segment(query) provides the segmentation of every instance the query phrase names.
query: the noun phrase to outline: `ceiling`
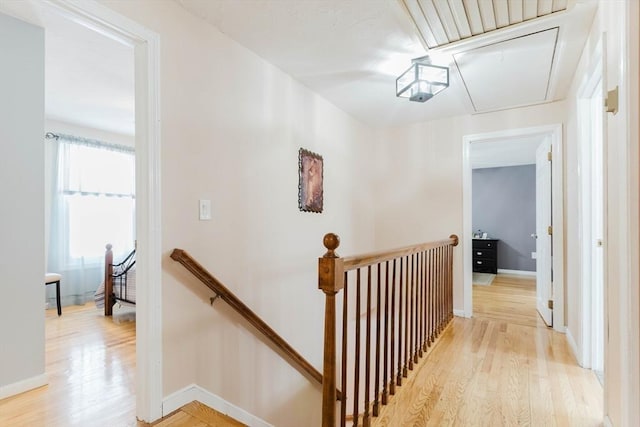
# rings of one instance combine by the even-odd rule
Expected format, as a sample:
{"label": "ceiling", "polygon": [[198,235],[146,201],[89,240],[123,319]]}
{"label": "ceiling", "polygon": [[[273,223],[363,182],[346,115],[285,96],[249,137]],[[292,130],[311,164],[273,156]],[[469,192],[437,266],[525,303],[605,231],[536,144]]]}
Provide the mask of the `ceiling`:
{"label": "ceiling", "polygon": [[65,18],[42,3],[26,1],[0,2],[0,11],[14,16],[45,28],[45,113],[47,118],[85,127],[126,135],[134,135],[135,131],[134,58],[133,49]]}
{"label": "ceiling", "polygon": [[413,22],[425,48],[432,49],[450,44],[455,42],[544,16],[566,10],[569,0],[440,0],[401,0]]}
{"label": "ceiling", "polygon": [[[596,2],[592,0],[200,0],[175,0],[187,11],[201,18],[365,124],[378,127],[394,126],[457,115],[478,113],[563,99],[569,87],[595,12]],[[60,17],[38,1],[0,2],[3,11],[46,28],[46,112],[48,117],[104,130],[132,135],[134,131],[133,53],[130,48]],[[395,78],[408,68],[412,59],[427,55],[434,64],[450,66],[450,87],[424,104],[395,97]],[[425,12],[424,19],[431,24],[437,46],[433,47],[407,10],[417,5]],[[531,3],[536,5],[534,18]]]}
{"label": "ceiling", "polygon": [[[592,22],[597,3],[591,0],[275,0],[175,0],[187,10],[212,24],[230,37],[275,65],[359,120],[372,126],[393,126],[457,115],[490,111],[554,101],[565,98]],[[395,97],[395,79],[410,66],[411,60],[428,54],[433,64],[450,66],[451,86],[424,104]],[[417,7],[432,26],[437,47],[431,48],[424,32],[408,12]],[[463,14],[470,31],[457,24]],[[556,30],[536,35],[552,28]]]}

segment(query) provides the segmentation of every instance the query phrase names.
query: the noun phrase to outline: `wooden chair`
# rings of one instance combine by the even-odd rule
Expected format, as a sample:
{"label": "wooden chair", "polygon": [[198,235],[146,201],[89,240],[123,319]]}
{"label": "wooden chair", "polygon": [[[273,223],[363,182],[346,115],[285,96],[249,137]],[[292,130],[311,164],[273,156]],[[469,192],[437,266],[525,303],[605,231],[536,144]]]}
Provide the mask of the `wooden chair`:
{"label": "wooden chair", "polygon": [[61,316],[62,310],[61,310],[60,287],[61,275],[56,273],[45,273],[45,286],[51,284],[56,284],[56,290],[57,308],[58,316]]}

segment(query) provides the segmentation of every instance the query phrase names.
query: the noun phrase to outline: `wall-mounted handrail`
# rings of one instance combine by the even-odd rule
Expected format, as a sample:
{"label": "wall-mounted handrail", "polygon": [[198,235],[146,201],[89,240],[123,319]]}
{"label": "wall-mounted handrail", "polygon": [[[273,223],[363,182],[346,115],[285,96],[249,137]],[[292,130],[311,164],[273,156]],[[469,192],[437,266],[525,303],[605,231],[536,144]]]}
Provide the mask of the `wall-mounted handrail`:
{"label": "wall-mounted handrail", "polygon": [[[295,367],[321,384],[323,383],[323,375],[315,368],[268,325],[226,287],[185,251],[181,249],[174,249],[170,256],[174,260],[181,264],[220,298],[226,302],[288,357]],[[336,398],[340,398],[340,392],[336,390]]]}

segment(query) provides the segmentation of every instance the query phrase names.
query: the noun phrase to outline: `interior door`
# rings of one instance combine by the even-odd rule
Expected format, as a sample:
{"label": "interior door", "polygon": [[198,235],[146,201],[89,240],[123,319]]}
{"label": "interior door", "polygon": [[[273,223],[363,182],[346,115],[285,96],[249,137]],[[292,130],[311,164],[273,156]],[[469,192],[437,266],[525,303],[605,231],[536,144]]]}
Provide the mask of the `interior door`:
{"label": "interior door", "polygon": [[590,100],[591,120],[591,172],[590,176],[591,198],[591,229],[590,235],[591,263],[590,267],[592,312],[592,325],[591,329],[592,341],[592,369],[602,378],[604,367],[603,353],[604,345],[604,255],[603,251],[604,229],[604,203],[603,140],[604,136],[603,129],[603,122],[604,116],[602,79],[597,84]]}
{"label": "interior door", "polygon": [[536,255],[537,259],[536,264],[536,307],[547,326],[553,326],[553,313],[549,303],[552,299],[553,292],[552,281],[552,238],[551,231],[552,221],[551,190],[552,182],[550,154],[551,150],[550,138],[546,138],[540,145],[536,152]]}

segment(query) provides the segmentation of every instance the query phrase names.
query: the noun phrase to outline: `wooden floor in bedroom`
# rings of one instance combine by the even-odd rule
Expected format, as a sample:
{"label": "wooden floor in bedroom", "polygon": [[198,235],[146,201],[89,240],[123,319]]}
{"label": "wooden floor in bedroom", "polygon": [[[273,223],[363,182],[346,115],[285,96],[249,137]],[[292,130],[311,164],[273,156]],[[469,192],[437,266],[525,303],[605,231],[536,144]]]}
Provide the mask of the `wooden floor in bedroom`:
{"label": "wooden floor in bedroom", "polygon": [[46,311],[45,320],[45,371],[49,378],[49,385],[0,401],[0,426],[51,427],[88,426],[122,427],[137,426],[135,414],[135,323],[130,309],[124,310],[112,318],[105,317],[102,310],[98,310],[93,304],[64,307],[59,318],[55,308]]}
{"label": "wooden floor in bedroom", "polygon": [[135,367],[136,363],[135,310],[130,307],[114,307],[114,318],[104,317],[103,312],[90,303],[83,306],[63,307],[62,316],[58,317],[55,308],[46,311],[45,320],[46,372],[49,377],[49,385],[0,401],[0,426],[23,427],[147,427],[151,426],[166,427],[236,427],[242,424],[197,402],[193,402],[152,424],[137,421],[135,414]]}
{"label": "wooden floor in bedroom", "polygon": [[372,426],[567,426],[601,426],[603,419],[603,390],[594,373],[578,366],[564,335],[546,327],[535,310],[535,283],[533,278],[498,275],[491,286],[474,286],[474,317],[470,319],[455,317],[424,362],[412,373],[399,393],[374,421]]}

